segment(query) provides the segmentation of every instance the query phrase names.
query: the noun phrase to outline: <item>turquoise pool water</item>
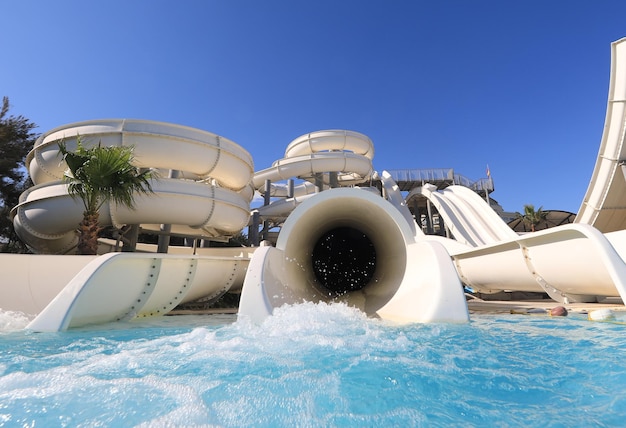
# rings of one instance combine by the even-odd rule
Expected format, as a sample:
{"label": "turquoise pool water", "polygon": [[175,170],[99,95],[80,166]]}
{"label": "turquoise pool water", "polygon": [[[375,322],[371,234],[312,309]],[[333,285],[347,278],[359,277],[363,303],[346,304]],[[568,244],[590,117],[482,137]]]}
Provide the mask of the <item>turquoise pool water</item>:
{"label": "turquoise pool water", "polygon": [[345,305],[304,304],[280,309],[260,326],[238,321],[234,315],[173,317],[59,333],[34,333],[21,330],[28,320],[14,313],[0,312],[0,427],[97,426],[211,426],[306,427],[331,426],[466,427],[505,426],[518,427],[623,426],[626,422],[626,325],[590,322],[580,315],[563,318],[516,315],[474,315],[470,324],[393,325],[366,317]]}

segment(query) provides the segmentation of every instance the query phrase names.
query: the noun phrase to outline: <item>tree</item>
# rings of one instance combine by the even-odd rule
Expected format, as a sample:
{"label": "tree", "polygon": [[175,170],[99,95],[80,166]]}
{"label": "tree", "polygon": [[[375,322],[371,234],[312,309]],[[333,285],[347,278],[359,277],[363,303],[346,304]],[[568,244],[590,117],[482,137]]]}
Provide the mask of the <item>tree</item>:
{"label": "tree", "polygon": [[99,221],[99,209],[106,202],[111,202],[134,209],[134,193],[152,193],[150,180],[153,176],[152,172],[148,170],[140,172],[133,164],[133,146],[120,146],[104,147],[100,144],[90,148],[85,148],[82,143],[81,138],[77,136],[77,149],[72,152],[67,150],[65,142],[59,143],[59,148],[68,167],[64,179],[68,185],[68,192],[72,197],[81,199],[85,209],[82,220],[78,229],[79,238],[78,249],[78,254],[97,254],[97,241],[100,230]]}
{"label": "tree", "polygon": [[32,184],[26,174],[25,161],[26,156],[33,147],[38,134],[32,132],[37,126],[22,116],[7,116],[10,106],[8,97],[4,96],[0,110],[0,237],[0,248],[2,252],[26,252],[28,248],[18,239],[9,216],[10,211],[19,201],[19,195]]}
{"label": "tree", "polygon": [[531,232],[535,232],[538,224],[546,219],[547,213],[543,211],[543,206],[536,210],[533,204],[525,204],[524,207],[524,214],[517,213],[518,218],[521,218],[526,224],[530,225]]}

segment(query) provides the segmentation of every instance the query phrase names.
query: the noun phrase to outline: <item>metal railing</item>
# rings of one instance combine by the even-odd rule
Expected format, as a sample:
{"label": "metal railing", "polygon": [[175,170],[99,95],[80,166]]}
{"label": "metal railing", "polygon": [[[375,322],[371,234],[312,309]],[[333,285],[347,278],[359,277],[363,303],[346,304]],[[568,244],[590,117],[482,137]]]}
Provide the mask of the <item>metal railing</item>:
{"label": "metal railing", "polygon": [[441,168],[439,169],[414,169],[388,170],[389,173],[402,190],[409,190],[427,183],[435,185],[439,188],[446,187],[450,185],[461,185],[469,188],[477,192],[494,192],[493,178],[484,178],[474,181],[460,174],[456,174],[452,168]]}

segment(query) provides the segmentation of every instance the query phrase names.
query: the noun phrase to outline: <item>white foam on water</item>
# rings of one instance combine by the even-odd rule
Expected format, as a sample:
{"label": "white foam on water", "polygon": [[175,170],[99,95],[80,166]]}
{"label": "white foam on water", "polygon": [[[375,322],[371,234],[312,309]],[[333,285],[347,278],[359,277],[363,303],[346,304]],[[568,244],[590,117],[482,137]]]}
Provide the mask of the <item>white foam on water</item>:
{"label": "white foam on water", "polygon": [[7,311],[0,309],[0,333],[5,332],[9,332],[18,331],[24,329],[32,319],[33,317],[30,316],[21,312],[13,311]]}
{"label": "white foam on water", "polygon": [[622,326],[581,320],[532,317],[476,318],[467,325],[434,324],[397,326],[366,317],[362,312],[342,304],[305,303],[280,308],[259,325],[233,317],[169,317],[117,325],[116,329],[94,328],[56,334],[11,333],[0,337],[0,425],[48,425],[53,421],[59,425],[154,426],[446,426],[524,425],[537,426],[551,420],[565,425],[610,424],[626,416],[626,395],[621,388],[626,376],[621,356],[626,345]]}
{"label": "white foam on water", "polygon": [[[260,326],[239,322],[215,328],[196,327],[187,332],[153,338],[118,341],[111,337],[116,334],[93,331],[82,332],[72,341],[45,355],[44,369],[31,368],[31,372],[16,371],[0,377],[0,400],[12,409],[33,407],[27,412],[32,416],[58,413],[66,423],[103,421],[108,424],[183,425],[237,425],[265,420],[268,424],[274,421],[295,421],[306,426],[311,421],[326,424],[330,413],[319,412],[320,403],[335,401],[341,413],[348,413],[349,401],[342,397],[341,374],[343,364],[358,365],[364,357],[362,348],[383,349],[390,346],[396,349],[410,344],[405,337],[385,337],[378,322],[367,318],[359,311],[344,305],[308,304],[280,308]],[[66,339],[75,334],[71,332],[56,335]],[[40,407],[44,401],[55,404],[50,407]]]}

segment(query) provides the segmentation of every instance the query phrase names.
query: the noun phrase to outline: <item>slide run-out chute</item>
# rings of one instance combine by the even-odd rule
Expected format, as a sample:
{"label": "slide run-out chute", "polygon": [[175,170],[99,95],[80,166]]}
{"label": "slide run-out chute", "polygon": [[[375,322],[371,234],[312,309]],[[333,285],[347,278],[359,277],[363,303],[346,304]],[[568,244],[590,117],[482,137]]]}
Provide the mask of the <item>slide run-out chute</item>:
{"label": "slide run-out chute", "polygon": [[507,226],[487,202],[470,190],[459,186],[452,186],[440,191],[430,186],[423,186],[411,192],[409,198],[426,197],[436,208],[456,240],[423,235],[421,239],[436,239],[444,245],[453,260],[459,275],[464,284],[479,292],[490,293],[506,290],[530,292],[545,292],[554,300],[564,303],[596,301],[597,296],[619,296],[626,299],[626,266],[623,261],[624,249],[613,244],[619,242],[618,235],[606,236],[591,226],[582,224],[570,224],[523,235],[519,235]]}
{"label": "slide run-out chute", "polygon": [[87,325],[130,320],[137,318],[165,315],[179,305],[200,299],[213,300],[235,287],[241,286],[249,260],[249,254],[235,249],[216,249],[214,256],[134,253],[110,253],[91,259],[87,259],[86,263],[26,328],[38,331],[59,331]]}

